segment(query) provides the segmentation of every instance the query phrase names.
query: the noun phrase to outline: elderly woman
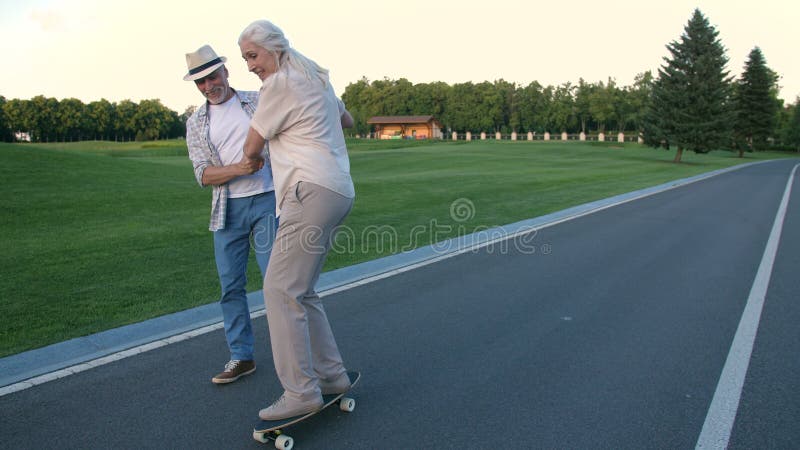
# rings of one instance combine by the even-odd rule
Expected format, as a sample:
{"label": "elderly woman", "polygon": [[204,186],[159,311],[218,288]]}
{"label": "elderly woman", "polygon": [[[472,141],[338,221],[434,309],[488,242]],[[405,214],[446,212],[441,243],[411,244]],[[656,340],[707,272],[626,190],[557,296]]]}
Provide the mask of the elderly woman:
{"label": "elderly woman", "polygon": [[292,48],[281,30],[269,21],[259,20],[247,26],[240,36],[238,43],[249,70],[263,80],[259,100],[244,147],[245,157],[260,162],[265,140],[269,140],[269,156],[272,168],[280,220],[263,288],[275,368],[284,390],[283,395],[269,407],[258,412],[263,420],[277,420],[317,410],[322,406],[322,394],[339,393],[348,390],[350,382],[321,301],[314,288],[323,266],[335,228],[341,224],[352,208],[355,195],[342,126],[352,126],[352,118],[334,93],[330,84],[327,71]]}

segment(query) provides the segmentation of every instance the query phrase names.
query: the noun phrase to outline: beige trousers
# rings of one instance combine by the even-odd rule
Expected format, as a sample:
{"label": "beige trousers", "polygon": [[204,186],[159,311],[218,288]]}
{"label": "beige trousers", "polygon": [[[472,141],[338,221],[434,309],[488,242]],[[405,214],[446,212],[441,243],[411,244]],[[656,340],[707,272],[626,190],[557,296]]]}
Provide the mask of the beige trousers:
{"label": "beige trousers", "polygon": [[276,372],[287,396],[301,402],[315,400],[321,394],[317,380],[335,378],[346,371],[320,298],[314,290],[326,258],[334,231],[343,221],[352,208],[353,200],[313,183],[301,182],[289,189],[282,200],[281,213],[279,223],[264,282],[264,293],[270,338]]}

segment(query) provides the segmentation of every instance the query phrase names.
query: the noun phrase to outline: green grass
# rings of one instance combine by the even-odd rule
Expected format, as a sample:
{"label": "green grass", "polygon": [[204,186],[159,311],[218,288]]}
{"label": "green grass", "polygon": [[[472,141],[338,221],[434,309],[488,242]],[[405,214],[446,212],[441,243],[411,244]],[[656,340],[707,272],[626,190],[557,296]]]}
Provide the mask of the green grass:
{"label": "green grass", "polygon": [[[2,235],[0,293],[0,357],[215,301],[219,294],[211,234],[207,229],[211,192],[196,185],[183,141],[153,143],[86,142],[62,144],[0,144],[0,174],[8,189],[0,200],[0,231]],[[328,257],[327,271],[470,232],[541,215],[586,202],[757,159],[781,157],[777,154],[747,154],[744,161],[725,151],[705,155],[685,154],[682,165],[671,164],[673,153],[631,145],[595,145],[583,143],[466,142],[351,141],[349,146],[357,199],[336,250]],[[468,199],[474,206],[472,219],[460,223],[451,216],[451,206],[457,199]],[[251,256],[248,290],[259,290],[261,282],[256,263]]]}

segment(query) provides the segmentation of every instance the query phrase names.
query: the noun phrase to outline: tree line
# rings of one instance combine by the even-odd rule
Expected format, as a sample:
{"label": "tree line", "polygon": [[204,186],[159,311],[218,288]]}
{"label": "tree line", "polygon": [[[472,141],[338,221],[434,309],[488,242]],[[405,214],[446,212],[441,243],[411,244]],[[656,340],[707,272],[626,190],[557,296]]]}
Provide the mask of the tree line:
{"label": "tree line", "polygon": [[37,96],[29,100],[17,99],[10,99],[0,96],[0,141],[14,141],[16,132],[27,132],[31,141],[38,142],[77,141],[84,140],[141,141],[181,137],[185,135],[185,121],[190,110],[180,115],[161,104],[160,99],[144,100],[138,103],[128,100],[113,103],[103,99],[86,104],[75,98],[60,99]]}
{"label": "tree line", "polygon": [[800,99],[786,106],[778,96],[778,75],[767,66],[763,53],[757,46],[750,53],[741,78],[733,79],[724,68],[728,60],[715,30],[699,10],[695,10],[680,39],[667,45],[670,55],[656,77],[649,71],[638,74],[631,86],[619,86],[614,79],[591,83],[581,79],[575,84],[567,82],[557,86],[544,86],[535,81],[525,86],[499,79],[493,82],[448,84],[443,82],[414,84],[405,78],[370,81],[364,78],[347,86],[342,98],[357,123],[352,134],[366,135],[372,131],[367,121],[372,116],[433,115],[442,125],[445,132],[528,133],[579,133],[622,132],[642,135],[647,143],[655,147],[676,148],[679,154],[684,148],[703,153],[714,148],[750,151],[767,147],[800,149]]}
{"label": "tree line", "polygon": [[651,72],[638,74],[632,86],[619,86],[613,78],[605,82],[588,83],[581,78],[576,85],[569,82],[556,86],[544,86],[536,81],[524,86],[501,79],[493,82],[447,84],[443,82],[413,84],[405,78],[370,81],[364,78],[347,86],[342,98],[357,123],[353,133],[364,134],[371,132],[367,120],[374,116],[417,115],[433,115],[442,125],[445,131],[501,133],[520,132],[605,132],[611,130],[635,130],[640,128],[644,107],[653,84]]}

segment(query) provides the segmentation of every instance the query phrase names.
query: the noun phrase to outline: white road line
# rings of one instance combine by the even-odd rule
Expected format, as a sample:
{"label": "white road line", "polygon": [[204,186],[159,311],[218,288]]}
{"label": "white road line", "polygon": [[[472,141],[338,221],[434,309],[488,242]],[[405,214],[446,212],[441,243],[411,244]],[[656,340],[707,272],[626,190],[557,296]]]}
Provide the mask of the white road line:
{"label": "white road line", "polygon": [[696,449],[727,449],[739,405],[742,391],[751,356],[778,247],[795,174],[800,164],[792,169],[758,270],[736,333],[724,366],[713,398],[700,435],[696,444]]}

